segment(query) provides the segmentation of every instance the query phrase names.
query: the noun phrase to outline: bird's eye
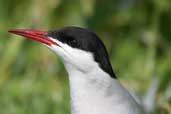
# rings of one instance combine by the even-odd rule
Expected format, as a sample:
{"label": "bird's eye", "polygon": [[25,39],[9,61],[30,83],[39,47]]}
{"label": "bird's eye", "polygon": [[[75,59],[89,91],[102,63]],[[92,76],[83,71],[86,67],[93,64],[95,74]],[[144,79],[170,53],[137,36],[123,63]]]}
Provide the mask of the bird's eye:
{"label": "bird's eye", "polygon": [[77,41],[74,39],[70,40],[68,43],[70,46],[77,47]]}

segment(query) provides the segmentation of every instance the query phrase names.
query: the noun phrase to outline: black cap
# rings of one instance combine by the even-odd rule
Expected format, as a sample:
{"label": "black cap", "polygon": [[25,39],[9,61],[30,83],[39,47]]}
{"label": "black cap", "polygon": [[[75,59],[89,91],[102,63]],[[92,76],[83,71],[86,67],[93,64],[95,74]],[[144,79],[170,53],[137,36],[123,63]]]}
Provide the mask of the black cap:
{"label": "black cap", "polygon": [[107,51],[103,43],[95,33],[87,29],[82,28],[78,27],[65,27],[65,28],[58,30],[53,30],[48,32],[48,36],[58,40],[69,45],[74,48],[76,48],[93,53],[94,59],[99,65],[102,70],[109,74],[112,78],[116,78],[115,74],[114,73],[111,65],[109,59]]}

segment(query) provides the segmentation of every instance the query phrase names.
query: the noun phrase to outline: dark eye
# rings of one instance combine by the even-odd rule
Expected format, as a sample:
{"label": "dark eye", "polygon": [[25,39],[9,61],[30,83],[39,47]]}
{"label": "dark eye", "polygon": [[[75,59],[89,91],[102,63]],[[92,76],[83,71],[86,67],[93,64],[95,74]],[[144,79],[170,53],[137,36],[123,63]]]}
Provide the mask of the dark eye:
{"label": "dark eye", "polygon": [[77,47],[78,45],[77,41],[75,39],[71,39],[73,40],[68,41],[68,44],[73,47]]}

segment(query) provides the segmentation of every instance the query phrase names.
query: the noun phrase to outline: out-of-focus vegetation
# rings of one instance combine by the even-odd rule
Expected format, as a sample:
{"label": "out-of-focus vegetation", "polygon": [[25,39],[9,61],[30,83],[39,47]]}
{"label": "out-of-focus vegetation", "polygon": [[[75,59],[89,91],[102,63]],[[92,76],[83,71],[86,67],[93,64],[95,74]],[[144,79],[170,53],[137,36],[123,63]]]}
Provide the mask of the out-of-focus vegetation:
{"label": "out-of-focus vegetation", "polygon": [[0,0],[0,114],[70,114],[69,99],[69,89],[67,77],[67,74],[62,63],[51,51],[41,44],[18,36],[9,34],[7,29],[19,28],[42,29],[42,30],[57,29],[66,26],[79,26],[88,28],[96,32],[101,37],[108,49],[114,70],[121,82],[128,87],[133,88],[138,92],[143,102],[152,113],[157,114],[171,114],[171,0]]}

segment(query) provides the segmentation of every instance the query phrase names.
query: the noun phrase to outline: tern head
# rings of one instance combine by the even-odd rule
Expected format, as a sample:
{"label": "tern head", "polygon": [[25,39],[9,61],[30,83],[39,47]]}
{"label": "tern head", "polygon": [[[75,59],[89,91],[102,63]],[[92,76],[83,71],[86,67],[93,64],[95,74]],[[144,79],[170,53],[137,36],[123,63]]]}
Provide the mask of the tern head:
{"label": "tern head", "polygon": [[27,38],[35,40],[40,42],[46,45],[47,46],[60,57],[63,61],[65,66],[69,66],[82,72],[86,73],[90,72],[93,68],[97,67],[101,68],[104,72],[108,73],[111,77],[115,77],[115,76],[110,63],[107,51],[103,43],[95,33],[87,29],[82,28],[78,27],[66,27],[58,30],[44,31],[36,30],[20,29],[10,30],[9,32],[26,37]]}

